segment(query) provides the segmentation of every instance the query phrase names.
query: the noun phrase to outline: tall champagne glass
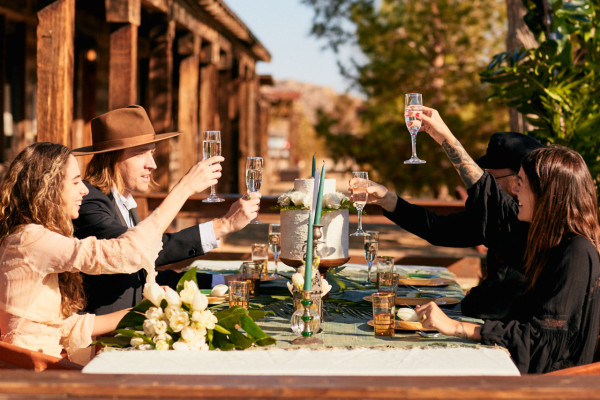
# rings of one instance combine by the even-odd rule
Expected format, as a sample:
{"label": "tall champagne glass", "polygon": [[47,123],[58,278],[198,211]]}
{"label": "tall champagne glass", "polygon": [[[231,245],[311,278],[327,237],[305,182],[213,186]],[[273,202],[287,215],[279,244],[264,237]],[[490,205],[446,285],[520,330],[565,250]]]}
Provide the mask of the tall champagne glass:
{"label": "tall champagne glass", "polygon": [[405,122],[411,137],[412,154],[409,159],[404,161],[405,164],[421,164],[426,163],[426,161],[419,159],[416,153],[416,140],[417,134],[421,126],[421,121],[411,114],[414,112],[422,112],[423,108],[422,97],[421,93],[409,93],[405,95]]}
{"label": "tall champagne glass", "polygon": [[352,178],[351,176],[350,186],[352,190],[353,205],[357,208],[358,212],[358,226],[357,231],[351,234],[350,236],[365,236],[366,232],[362,228],[362,211],[366,204],[368,195],[367,193],[368,181],[368,173],[363,171],[359,172],[352,172]]}
{"label": "tall champagne glass", "polygon": [[275,273],[271,276],[278,277],[278,260],[281,249],[281,237],[280,224],[270,224],[269,227],[268,240],[269,246],[274,256],[275,266]]}
{"label": "tall champagne glass", "polygon": [[[246,185],[249,192],[258,192],[261,186],[263,173],[263,157],[247,157],[246,166]],[[262,222],[257,219],[255,219],[249,223],[252,224],[261,224]]]}
{"label": "tall champagne glass", "polygon": [[375,231],[366,231],[366,236],[364,236],[364,241],[365,257],[367,264],[367,279],[365,283],[367,285],[372,285],[371,278],[371,272],[372,266],[377,256],[378,252],[379,236],[379,232]]}
{"label": "tall champagne glass", "polygon": [[[207,159],[211,157],[221,155],[221,138],[220,131],[203,131],[203,159]],[[210,196],[202,201],[208,203],[224,202],[224,199],[216,196],[215,186],[211,186]]]}

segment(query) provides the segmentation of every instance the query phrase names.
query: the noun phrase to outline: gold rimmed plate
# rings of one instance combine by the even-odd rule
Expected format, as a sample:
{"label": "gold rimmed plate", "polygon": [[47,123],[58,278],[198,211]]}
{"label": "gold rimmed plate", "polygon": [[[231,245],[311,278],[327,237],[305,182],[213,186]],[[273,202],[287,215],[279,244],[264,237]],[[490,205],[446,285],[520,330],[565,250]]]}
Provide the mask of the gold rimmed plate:
{"label": "gold rimmed plate", "polygon": [[[414,322],[399,320],[395,320],[395,330],[414,331],[435,331],[435,329],[428,329],[424,328],[420,322]],[[369,326],[374,327],[374,321],[370,319],[367,323]]]}
{"label": "gold rimmed plate", "polygon": [[[428,303],[432,301],[439,305],[439,306],[456,304],[460,302],[460,300],[456,298],[446,297],[414,297],[416,298],[408,297],[398,297],[397,295],[395,303],[397,305],[410,305],[408,306],[420,305]],[[373,302],[371,296],[366,296],[362,299],[369,302]]]}
{"label": "gold rimmed plate", "polygon": [[437,287],[438,286],[446,286],[455,282],[454,280],[446,278],[434,277],[436,278],[399,278],[399,285],[425,286]]}

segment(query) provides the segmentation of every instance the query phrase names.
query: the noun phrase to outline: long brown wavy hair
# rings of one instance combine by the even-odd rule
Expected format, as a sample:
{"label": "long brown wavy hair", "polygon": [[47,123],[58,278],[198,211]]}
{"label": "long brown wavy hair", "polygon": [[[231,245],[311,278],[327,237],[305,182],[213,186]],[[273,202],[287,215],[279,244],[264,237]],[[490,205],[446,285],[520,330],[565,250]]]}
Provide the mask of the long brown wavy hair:
{"label": "long brown wavy hair", "polygon": [[524,263],[529,290],[533,287],[544,266],[548,263],[551,249],[558,245],[565,235],[580,235],[591,241],[600,255],[600,231],[598,213],[597,195],[591,175],[583,159],[577,152],[561,146],[553,146],[534,150],[522,160],[523,171],[527,175],[535,200],[535,205],[528,235],[528,245],[526,250]]}
{"label": "long brown wavy hair", "polygon": [[[0,185],[0,244],[21,226],[27,224],[39,224],[52,231],[68,237],[73,237],[73,225],[71,219],[66,210],[62,194],[66,176],[67,164],[72,151],[63,145],[45,142],[31,144],[19,153],[8,169]],[[61,294],[61,312],[66,317],[71,315],[85,307],[85,297],[83,289],[82,278],[79,272],[64,272],[59,274],[59,286]]]}

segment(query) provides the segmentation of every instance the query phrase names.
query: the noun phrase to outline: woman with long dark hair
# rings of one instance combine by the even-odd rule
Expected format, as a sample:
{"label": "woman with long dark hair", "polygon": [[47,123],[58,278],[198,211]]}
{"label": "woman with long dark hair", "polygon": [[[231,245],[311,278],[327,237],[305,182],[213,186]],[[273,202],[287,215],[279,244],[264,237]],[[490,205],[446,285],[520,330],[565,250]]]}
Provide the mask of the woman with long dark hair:
{"label": "woman with long dark hair", "polygon": [[517,201],[502,192],[493,177],[479,168],[449,130],[435,110],[424,107],[424,112],[417,117],[423,120],[423,127],[445,150],[468,187],[469,195],[466,206],[479,212],[488,225],[501,227],[517,218],[530,223],[524,262],[526,291],[503,320],[488,320],[482,325],[449,319],[433,302],[419,307],[417,312],[425,327],[438,329],[441,333],[480,341],[484,344],[504,346],[508,349],[514,362],[522,373],[541,373],[592,362],[600,325],[600,233],[597,198],[592,178],[584,160],[577,152],[561,146],[552,146],[534,150],[523,159],[514,190],[517,196]]}
{"label": "woman with long dark hair", "polygon": [[77,314],[86,305],[80,272],[91,274],[128,273],[147,268],[150,277],[154,276],[154,261],[162,247],[162,234],[189,196],[216,184],[220,175],[222,157],[214,157],[196,164],[174,187],[158,208],[152,215],[117,239],[101,240],[91,237],[82,240],[74,239],[72,219],[77,218],[82,199],[89,191],[83,183],[76,159],[65,146],[51,143],[36,143],[25,148],[12,162],[0,186],[0,341],[58,357],[64,348],[73,362],[85,363],[91,355],[88,347],[94,336],[112,331],[127,310],[97,317],[92,314]]}

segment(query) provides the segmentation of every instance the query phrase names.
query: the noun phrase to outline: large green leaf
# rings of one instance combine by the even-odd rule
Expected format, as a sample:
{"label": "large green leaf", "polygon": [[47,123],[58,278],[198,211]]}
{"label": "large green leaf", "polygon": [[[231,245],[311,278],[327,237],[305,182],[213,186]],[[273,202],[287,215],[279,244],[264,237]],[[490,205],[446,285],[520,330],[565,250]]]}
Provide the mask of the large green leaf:
{"label": "large green leaf", "polygon": [[187,281],[193,281],[198,287],[197,276],[197,269],[198,268],[195,267],[188,269],[180,279],[176,287],[176,291],[179,293],[184,287],[184,282]]}

